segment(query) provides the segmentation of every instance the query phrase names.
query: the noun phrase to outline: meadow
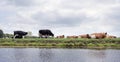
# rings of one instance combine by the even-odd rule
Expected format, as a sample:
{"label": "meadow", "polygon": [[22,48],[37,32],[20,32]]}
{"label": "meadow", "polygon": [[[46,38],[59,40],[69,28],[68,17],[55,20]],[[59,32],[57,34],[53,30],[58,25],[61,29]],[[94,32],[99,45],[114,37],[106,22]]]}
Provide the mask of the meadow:
{"label": "meadow", "polygon": [[79,38],[75,39],[61,38],[62,39],[54,38],[46,38],[48,39],[42,38],[27,38],[23,39],[0,39],[0,47],[40,47],[55,48],[120,48],[120,38],[116,38],[112,39],[113,38],[109,39],[83,39]]}

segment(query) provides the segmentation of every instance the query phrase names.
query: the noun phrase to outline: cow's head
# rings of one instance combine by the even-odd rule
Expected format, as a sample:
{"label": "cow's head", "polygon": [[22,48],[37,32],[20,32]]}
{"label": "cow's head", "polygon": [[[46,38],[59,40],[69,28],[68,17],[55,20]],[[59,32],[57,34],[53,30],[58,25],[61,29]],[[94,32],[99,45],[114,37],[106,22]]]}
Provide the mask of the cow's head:
{"label": "cow's head", "polygon": [[54,34],[52,34],[52,37],[54,37]]}
{"label": "cow's head", "polygon": [[27,35],[28,33],[27,32],[23,32],[23,35]]}
{"label": "cow's head", "polygon": [[107,35],[107,32],[105,32],[105,35]]}

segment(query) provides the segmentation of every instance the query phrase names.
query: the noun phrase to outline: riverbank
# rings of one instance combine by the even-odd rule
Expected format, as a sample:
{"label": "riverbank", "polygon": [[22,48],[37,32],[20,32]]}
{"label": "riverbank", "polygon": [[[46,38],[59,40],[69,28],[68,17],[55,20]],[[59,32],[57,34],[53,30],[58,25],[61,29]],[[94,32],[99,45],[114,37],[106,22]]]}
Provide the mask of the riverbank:
{"label": "riverbank", "polygon": [[16,40],[10,39],[0,39],[0,47],[2,48],[7,47],[5,48],[11,47],[9,48],[15,47],[20,48],[18,47],[23,48],[27,48],[25,47],[34,48],[120,48],[120,38],[112,39],[55,39],[51,38],[47,39],[33,38],[28,38],[26,39],[14,39]]}

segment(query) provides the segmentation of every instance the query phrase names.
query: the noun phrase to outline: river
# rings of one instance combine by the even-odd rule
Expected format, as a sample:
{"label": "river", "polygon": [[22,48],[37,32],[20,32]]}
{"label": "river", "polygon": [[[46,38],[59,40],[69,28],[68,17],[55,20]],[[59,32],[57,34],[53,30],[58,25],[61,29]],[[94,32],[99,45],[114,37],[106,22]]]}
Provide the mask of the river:
{"label": "river", "polygon": [[106,49],[102,50],[90,49],[70,49],[64,48],[66,49],[58,48],[50,48],[52,49],[48,48],[50,49],[46,48],[0,48],[0,62],[120,62],[120,50],[114,49]]}

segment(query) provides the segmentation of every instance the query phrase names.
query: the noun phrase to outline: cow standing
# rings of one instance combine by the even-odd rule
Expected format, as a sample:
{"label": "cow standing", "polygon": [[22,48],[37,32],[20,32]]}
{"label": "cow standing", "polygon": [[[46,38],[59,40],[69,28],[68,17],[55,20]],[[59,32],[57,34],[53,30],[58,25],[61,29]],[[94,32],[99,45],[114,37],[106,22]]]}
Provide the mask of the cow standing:
{"label": "cow standing", "polygon": [[67,38],[77,38],[79,37],[74,35],[72,36],[67,36]]}
{"label": "cow standing", "polygon": [[91,38],[100,39],[106,38],[107,34],[107,32],[105,33],[93,33],[89,36],[91,36]]}
{"label": "cow standing", "polygon": [[14,39],[17,38],[25,38],[23,37],[29,33],[22,31],[14,31]]}
{"label": "cow standing", "polygon": [[57,36],[56,38],[65,38],[65,36],[63,35],[59,35],[61,36]]}
{"label": "cow standing", "polygon": [[39,30],[39,37],[42,38],[47,38],[51,36],[54,37],[54,34],[50,31],[52,30],[44,29],[43,30]]}
{"label": "cow standing", "polygon": [[79,35],[79,38],[91,38],[89,34],[82,34],[84,35]]}

